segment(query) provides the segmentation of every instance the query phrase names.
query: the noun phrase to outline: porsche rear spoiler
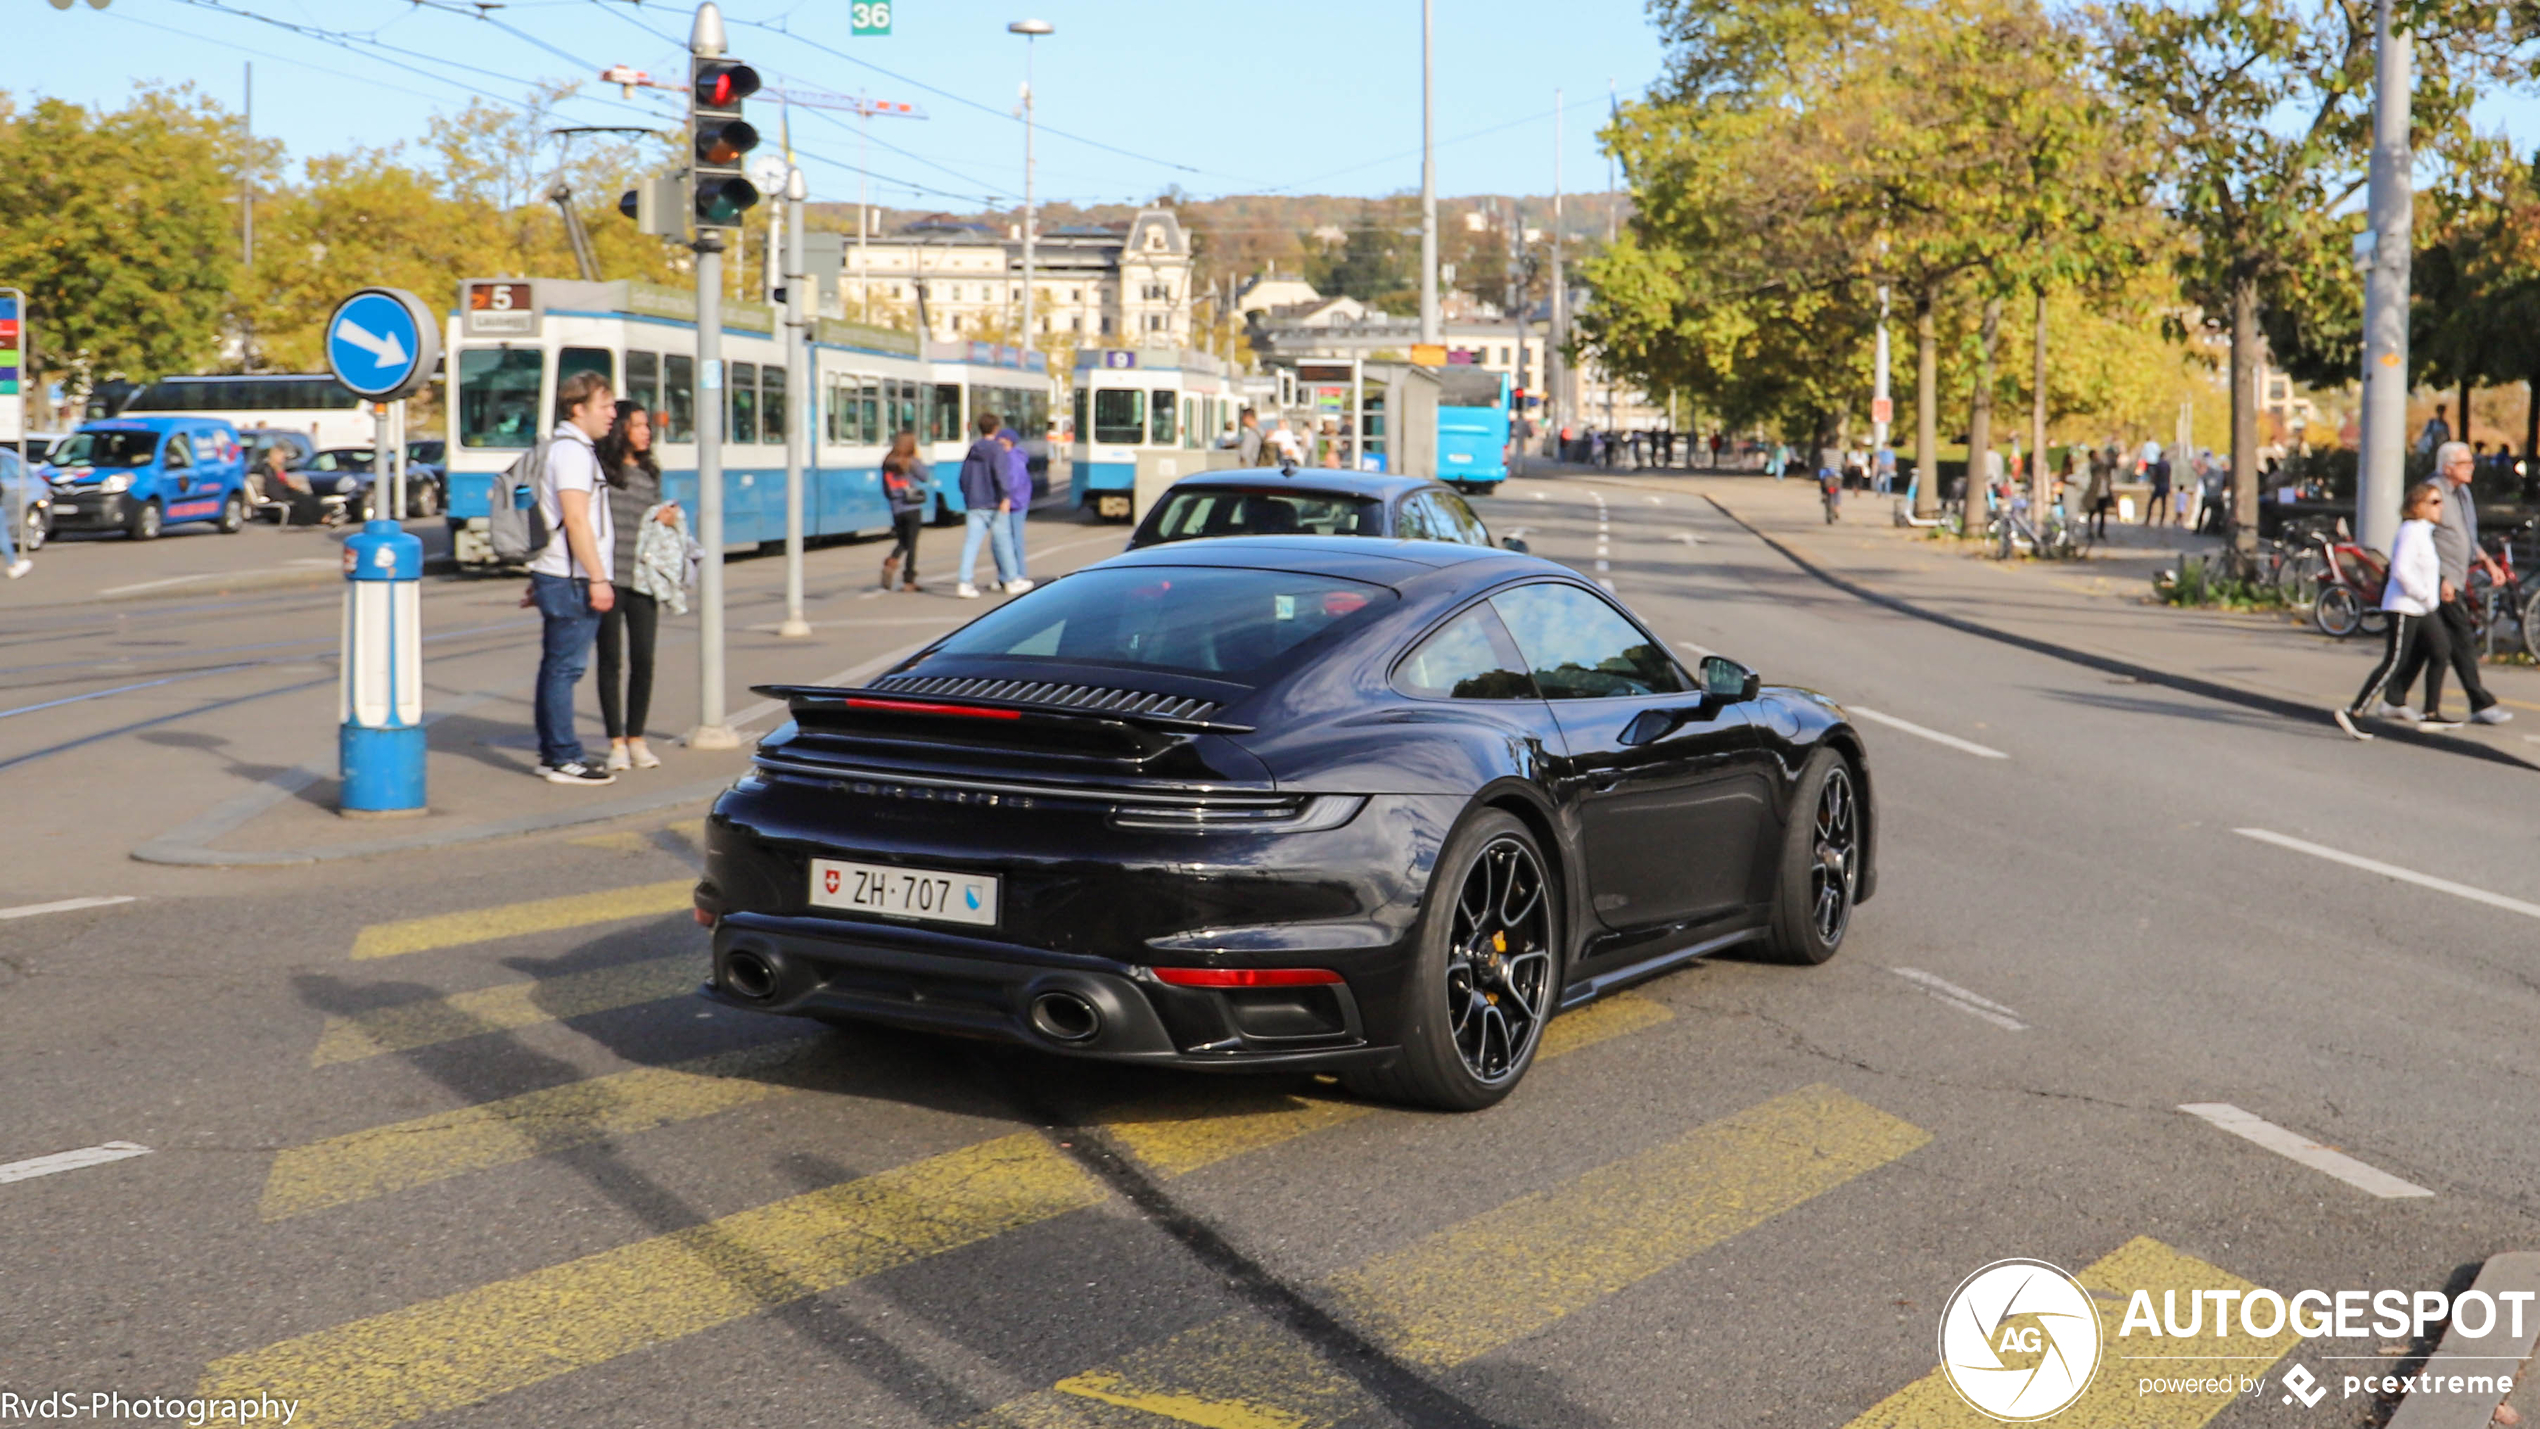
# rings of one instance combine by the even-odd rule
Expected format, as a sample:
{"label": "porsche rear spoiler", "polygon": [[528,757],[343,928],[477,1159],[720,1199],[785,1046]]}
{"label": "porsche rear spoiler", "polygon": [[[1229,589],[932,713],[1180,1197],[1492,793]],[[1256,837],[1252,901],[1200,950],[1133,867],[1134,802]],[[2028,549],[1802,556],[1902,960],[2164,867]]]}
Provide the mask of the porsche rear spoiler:
{"label": "porsche rear spoiler", "polygon": [[1151,758],[1180,742],[1172,736],[1204,734],[1233,735],[1253,732],[1252,726],[1211,719],[1126,710],[1090,710],[1024,701],[852,687],[797,685],[752,686],[754,694],[785,700],[795,722],[807,732],[956,735],[957,731],[1005,744],[997,735],[1023,735],[1038,743]]}

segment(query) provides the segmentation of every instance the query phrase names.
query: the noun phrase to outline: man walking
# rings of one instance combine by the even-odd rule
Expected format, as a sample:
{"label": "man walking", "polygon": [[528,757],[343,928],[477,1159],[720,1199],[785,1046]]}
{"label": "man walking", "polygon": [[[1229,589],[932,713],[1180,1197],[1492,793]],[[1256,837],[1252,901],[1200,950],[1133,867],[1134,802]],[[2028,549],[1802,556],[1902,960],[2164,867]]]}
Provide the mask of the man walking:
{"label": "man walking", "polygon": [[2449,654],[2454,672],[2470,703],[2472,721],[2497,725],[2513,717],[2481,683],[2471,617],[2465,598],[2468,575],[2473,562],[2487,573],[2491,581],[2502,582],[2504,571],[2479,545],[2477,515],[2470,488],[2475,471],[2474,455],[2467,444],[2454,439],[2440,444],[2436,451],[2438,474],[2445,483],[2445,497],[2433,533],[2440,574],[2440,603],[2435,613],[2448,637]]}
{"label": "man walking", "polygon": [[1034,494],[1028,452],[1019,433],[1008,427],[1000,430],[997,441],[1005,448],[1004,489],[1009,508],[1006,513],[1012,557],[1012,580],[1006,585],[1010,593],[1021,593],[1035,584],[1028,577],[1025,543],[1025,523]]}
{"label": "man walking", "polygon": [[1256,467],[1262,464],[1262,455],[1265,439],[1259,425],[1258,415],[1254,409],[1246,408],[1241,413],[1238,443],[1239,466]]}
{"label": "man walking", "polygon": [[996,438],[1002,419],[995,413],[982,412],[976,419],[977,436],[964,457],[958,480],[966,505],[966,533],[956,592],[958,598],[975,599],[980,594],[974,582],[976,561],[983,540],[990,543],[1000,589],[1008,589],[1015,578],[1010,523],[1006,514],[1011,508],[1004,480],[1006,448]]}
{"label": "man walking", "polygon": [[531,600],[544,620],[534,705],[542,778],[574,787],[613,784],[615,774],[586,760],[575,726],[574,697],[603,615],[616,603],[611,579],[615,535],[594,442],[609,431],[615,415],[614,396],[606,376],[585,370],[561,382],[556,397],[557,420],[536,485],[540,513],[551,536],[530,561]]}

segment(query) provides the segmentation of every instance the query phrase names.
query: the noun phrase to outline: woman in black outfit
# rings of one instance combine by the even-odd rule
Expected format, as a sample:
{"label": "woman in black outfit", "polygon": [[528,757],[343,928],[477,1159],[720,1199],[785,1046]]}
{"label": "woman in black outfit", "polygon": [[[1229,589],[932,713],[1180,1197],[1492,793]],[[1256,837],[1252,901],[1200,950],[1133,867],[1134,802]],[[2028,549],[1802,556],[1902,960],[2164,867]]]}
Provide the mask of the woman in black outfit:
{"label": "woman in black outfit", "polygon": [[[657,599],[638,590],[634,581],[636,543],[646,514],[662,501],[660,475],[648,413],[635,401],[618,401],[611,429],[595,445],[608,486],[607,495],[615,537],[611,566],[615,574],[615,603],[602,617],[597,636],[597,681],[605,728],[611,744],[606,767],[613,771],[659,767],[660,760],[648,749],[644,735],[653,678],[658,618]],[[621,670],[625,683],[621,704]]]}
{"label": "woman in black outfit", "polygon": [[919,456],[914,431],[899,432],[882,464],[882,480],[891,511],[895,544],[882,565],[880,588],[889,592],[897,582],[899,590],[920,591],[916,573],[918,539],[930,504],[931,479],[927,468]]}

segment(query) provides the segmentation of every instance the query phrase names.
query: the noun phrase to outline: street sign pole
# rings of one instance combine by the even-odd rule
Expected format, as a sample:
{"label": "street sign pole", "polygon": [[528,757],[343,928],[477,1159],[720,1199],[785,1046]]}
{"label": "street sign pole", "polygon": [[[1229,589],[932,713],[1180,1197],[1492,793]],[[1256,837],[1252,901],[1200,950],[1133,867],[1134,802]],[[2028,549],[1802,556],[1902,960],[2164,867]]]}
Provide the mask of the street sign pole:
{"label": "street sign pole", "polygon": [[[685,738],[691,748],[728,749],[739,746],[738,734],[728,726],[725,705],[724,495],[723,458],[727,398],[721,347],[725,241],[721,230],[700,220],[694,241],[699,399],[696,404],[698,460],[698,538],[702,551],[699,586],[700,639],[699,656],[700,697],[699,722]],[[724,33],[719,9],[709,0],[699,6],[689,43],[692,57],[699,60],[719,58],[724,52]]]}
{"label": "street sign pole", "polygon": [[786,357],[788,398],[785,435],[786,471],[785,588],[786,614],[776,633],[782,638],[806,638],[813,632],[804,617],[804,474],[807,434],[819,410],[806,359],[808,314],[803,213],[808,190],[800,168],[788,168],[785,181],[786,236],[783,284],[786,297]]}

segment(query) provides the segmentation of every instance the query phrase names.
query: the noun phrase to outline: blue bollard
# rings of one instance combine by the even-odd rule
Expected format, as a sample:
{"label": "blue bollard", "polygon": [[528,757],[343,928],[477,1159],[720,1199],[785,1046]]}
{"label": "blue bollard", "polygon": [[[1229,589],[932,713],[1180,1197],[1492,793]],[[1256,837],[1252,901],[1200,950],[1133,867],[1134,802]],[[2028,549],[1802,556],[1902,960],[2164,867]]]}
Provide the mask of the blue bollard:
{"label": "blue bollard", "polygon": [[350,817],[417,816],[426,812],[426,745],[423,725],[420,618],[421,541],[390,520],[373,519],[344,543],[346,590],[339,692],[340,814]]}

